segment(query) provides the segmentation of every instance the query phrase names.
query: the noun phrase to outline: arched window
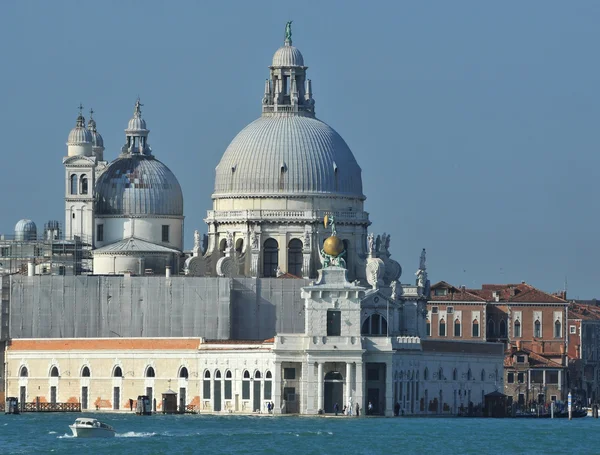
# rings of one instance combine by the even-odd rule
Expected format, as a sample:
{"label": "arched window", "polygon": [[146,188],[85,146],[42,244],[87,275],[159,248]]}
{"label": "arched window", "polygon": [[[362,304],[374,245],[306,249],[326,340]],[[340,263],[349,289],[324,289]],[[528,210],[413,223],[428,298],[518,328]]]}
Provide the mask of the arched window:
{"label": "arched window", "polygon": [[424,380],[428,380],[429,375],[428,370],[428,368],[425,368],[423,378]]}
{"label": "arched window", "polygon": [[224,254],[227,247],[227,241],[224,237],[219,243],[219,251]]}
{"label": "arched window", "polygon": [[225,388],[224,399],[227,400],[231,400],[232,398],[232,375],[231,371],[227,370],[225,374]]}
{"label": "arched window", "polygon": [[278,242],[274,239],[270,238],[265,241],[264,245],[263,254],[263,277],[277,277],[278,259]]}
{"label": "arched window", "polygon": [[254,380],[259,380],[261,379],[261,375],[260,371],[256,371],[255,374],[254,378],[256,379]]}
{"label": "arched window", "polygon": [[26,366],[22,366],[20,370],[19,375],[21,377],[28,377],[28,370]]}
{"label": "arched window", "polygon": [[506,322],[503,320],[500,321],[499,330],[499,336],[502,338],[506,338]]}
{"label": "arched window", "polygon": [[516,320],[514,323],[514,337],[521,337],[521,324],[519,320]]}
{"label": "arched window", "polygon": [[221,380],[222,377],[221,374],[220,370],[217,370],[215,373],[215,379]]}
{"label": "arched window", "polygon": [[153,367],[149,366],[146,371],[145,377],[150,378],[154,378],[155,376],[155,371]]}
{"label": "arched window", "polygon": [[77,194],[77,175],[73,174],[70,177],[70,194],[75,195]]}
{"label": "arched window", "polygon": [[461,335],[461,326],[460,321],[457,317],[454,322],[454,336],[456,337],[460,337]]}
{"label": "arched window", "polygon": [[561,338],[562,334],[562,329],[560,320],[557,319],[555,322],[554,329],[554,337],[557,338]]}
{"label": "arched window", "polygon": [[89,194],[88,193],[88,180],[86,175],[85,174],[80,177],[80,194],[85,195]]}
{"label": "arched window", "polygon": [[210,399],[211,397],[211,375],[209,370],[206,370],[204,374],[203,385],[203,399]]}
{"label": "arched window", "polygon": [[472,337],[479,337],[479,323],[477,319],[474,319],[472,322]]}
{"label": "arched window", "polygon": [[288,245],[288,263],[287,272],[295,276],[300,277],[302,276],[303,254],[302,255],[303,244],[301,240],[297,239],[291,239]]}
{"label": "arched window", "polygon": [[429,318],[427,318],[425,322],[426,322],[426,334],[427,336],[431,336],[431,324]]}
{"label": "arched window", "polygon": [[120,366],[116,366],[114,369],[113,373],[113,377],[123,377],[122,370]]}
{"label": "arched window", "polygon": [[541,337],[541,322],[538,320],[537,319],[534,323],[534,337],[538,337],[537,338]]}
{"label": "arched window", "polygon": [[182,378],[188,379],[189,375],[188,373],[188,369],[184,366],[185,367],[181,367],[179,373],[179,377]]}
{"label": "arched window", "polygon": [[59,372],[57,367],[55,366],[53,367],[52,368],[50,374],[51,377],[59,377]]}
{"label": "arched window", "polygon": [[88,366],[84,366],[82,370],[81,375],[83,377],[90,377],[90,371]]}
{"label": "arched window", "polygon": [[245,400],[249,400],[250,398],[250,373],[246,370],[243,375],[242,386],[242,399]]}
{"label": "arched window", "polygon": [[482,382],[485,381],[485,371],[486,370],[482,369],[481,374],[481,380]]}
{"label": "arched window", "polygon": [[240,238],[236,240],[235,249],[235,250],[238,255],[242,253],[243,249],[244,243],[243,239]]}
{"label": "arched window", "polygon": [[458,377],[458,373],[456,367],[453,371],[453,380],[456,381]]}
{"label": "arched window", "polygon": [[495,325],[493,320],[491,319],[488,320],[487,331],[487,337],[490,338],[494,338],[495,336]]}
{"label": "arched window", "polygon": [[363,322],[361,330],[361,334],[366,335],[379,336],[383,336],[387,335],[388,326],[387,321],[384,317],[376,313],[375,313],[370,316]]}
{"label": "arched window", "polygon": [[444,319],[445,318],[441,318],[439,324],[439,336],[446,336],[446,323]]}

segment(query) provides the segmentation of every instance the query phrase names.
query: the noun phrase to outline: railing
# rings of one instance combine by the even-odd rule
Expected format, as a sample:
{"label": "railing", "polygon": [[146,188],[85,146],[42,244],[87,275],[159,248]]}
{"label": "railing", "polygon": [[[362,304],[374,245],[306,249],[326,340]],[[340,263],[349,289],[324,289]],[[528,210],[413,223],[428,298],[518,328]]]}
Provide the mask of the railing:
{"label": "railing", "polygon": [[48,403],[26,402],[24,403],[19,403],[19,408],[21,412],[81,412],[81,403]]}
{"label": "railing", "polygon": [[368,222],[368,213],[363,211],[338,211],[308,210],[240,210],[220,211],[208,210],[207,221],[219,220],[220,221],[228,220],[235,221],[250,221],[254,220],[258,221],[266,219],[291,219],[312,222],[322,220],[326,214],[333,214],[337,223],[352,222]]}

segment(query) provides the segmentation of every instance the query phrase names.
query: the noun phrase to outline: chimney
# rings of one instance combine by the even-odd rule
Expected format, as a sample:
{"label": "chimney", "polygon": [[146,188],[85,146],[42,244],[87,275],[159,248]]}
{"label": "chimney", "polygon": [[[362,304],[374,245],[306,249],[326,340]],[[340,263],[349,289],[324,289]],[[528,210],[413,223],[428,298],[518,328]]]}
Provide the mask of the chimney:
{"label": "chimney", "polygon": [[522,350],[522,342],[521,340],[517,340],[516,344],[517,348],[518,351]]}
{"label": "chimney", "polygon": [[171,276],[171,266],[166,266],[165,274],[166,278],[170,278]]}
{"label": "chimney", "polygon": [[35,274],[35,268],[33,262],[28,262],[27,265],[27,276],[29,277],[33,277]]}
{"label": "chimney", "polygon": [[499,302],[500,298],[500,292],[498,291],[493,291],[492,295],[495,302]]}

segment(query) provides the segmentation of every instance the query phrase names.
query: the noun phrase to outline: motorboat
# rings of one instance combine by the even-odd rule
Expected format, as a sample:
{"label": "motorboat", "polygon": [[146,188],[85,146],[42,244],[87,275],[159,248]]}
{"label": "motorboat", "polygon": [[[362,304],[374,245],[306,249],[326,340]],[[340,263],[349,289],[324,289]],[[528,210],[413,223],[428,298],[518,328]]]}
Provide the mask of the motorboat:
{"label": "motorboat", "polygon": [[115,436],[115,430],[111,426],[101,422],[99,420],[91,418],[77,418],[73,424],[69,426],[73,433],[73,437],[84,438],[109,438]]}

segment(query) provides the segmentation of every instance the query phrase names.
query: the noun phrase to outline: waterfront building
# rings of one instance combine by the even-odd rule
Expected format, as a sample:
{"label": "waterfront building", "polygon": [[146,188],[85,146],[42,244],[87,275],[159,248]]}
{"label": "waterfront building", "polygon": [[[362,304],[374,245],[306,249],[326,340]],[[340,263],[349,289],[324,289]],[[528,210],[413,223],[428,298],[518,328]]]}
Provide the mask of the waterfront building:
{"label": "waterfront building", "polygon": [[568,352],[570,383],[575,400],[584,405],[596,404],[600,395],[600,345],[598,341],[600,337],[600,308],[595,300],[574,300],[569,305],[568,332]]}
{"label": "waterfront building", "polygon": [[156,158],[147,141],[149,132],[138,100],[126,132],[126,143],[117,159],[98,168],[105,157],[95,126],[86,128],[81,112],[69,137],[65,167],[65,227],[68,238],[88,238],[93,274],[80,276],[12,275],[7,306],[8,335],[5,382],[8,394],[24,401],[79,402],[89,408],[121,409],[125,401],[147,393],[155,397],[168,389],[176,390],[181,410],[189,406],[201,412],[263,412],[266,402],[274,402],[276,412],[311,414],[333,411],[334,403],[367,409],[370,402],[375,414],[450,414],[480,412],[487,394],[502,388],[503,345],[482,340],[429,341],[426,331],[427,300],[429,293],[425,249],[420,256],[416,283],[401,283],[402,266],[391,257],[390,235],[368,233],[369,215],[364,209],[361,170],[349,147],[335,130],[317,118],[311,84],[302,54],[293,44],[288,23],[284,44],[274,53],[264,91],[261,116],[241,131],[230,143],[216,169],[213,205],[206,218],[208,232],[203,242],[200,230],[195,230],[192,254],[183,253],[183,192],[174,174]]}
{"label": "waterfront building", "polygon": [[503,343],[506,348],[504,366],[504,392],[508,397],[508,402],[523,406],[533,403],[548,404],[552,401],[566,401],[568,390],[568,365],[566,353],[567,339],[568,302],[564,293],[550,295],[524,282],[517,284],[495,285],[484,284],[480,289],[469,289],[462,286],[458,288],[442,281],[431,286],[431,294],[428,303],[426,326],[427,335],[436,339],[459,340],[477,340]]}

